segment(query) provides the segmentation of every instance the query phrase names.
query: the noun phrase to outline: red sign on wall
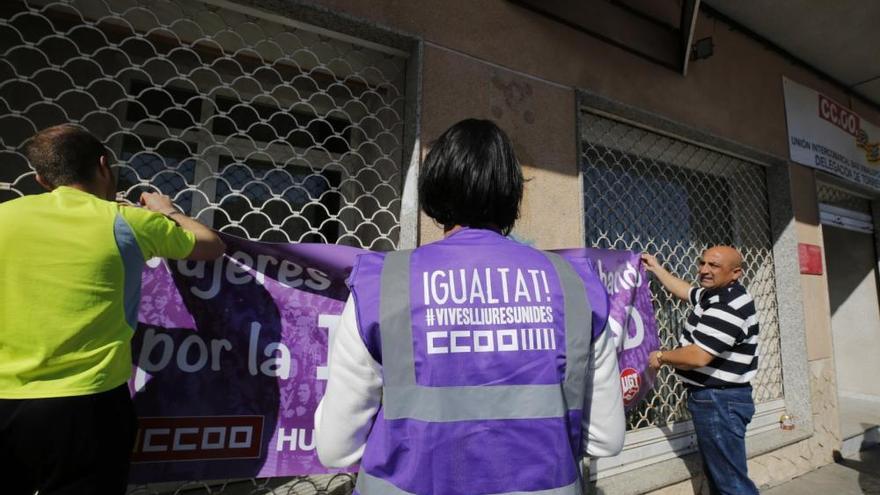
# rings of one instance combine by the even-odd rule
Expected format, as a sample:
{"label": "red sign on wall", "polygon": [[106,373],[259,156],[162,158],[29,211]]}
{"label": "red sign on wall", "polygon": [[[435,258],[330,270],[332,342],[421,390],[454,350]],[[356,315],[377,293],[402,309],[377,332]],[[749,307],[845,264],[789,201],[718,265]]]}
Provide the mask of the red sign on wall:
{"label": "red sign on wall", "polygon": [[803,243],[799,243],[798,248],[800,271],[801,274],[819,275],[823,275],[822,255],[821,246]]}

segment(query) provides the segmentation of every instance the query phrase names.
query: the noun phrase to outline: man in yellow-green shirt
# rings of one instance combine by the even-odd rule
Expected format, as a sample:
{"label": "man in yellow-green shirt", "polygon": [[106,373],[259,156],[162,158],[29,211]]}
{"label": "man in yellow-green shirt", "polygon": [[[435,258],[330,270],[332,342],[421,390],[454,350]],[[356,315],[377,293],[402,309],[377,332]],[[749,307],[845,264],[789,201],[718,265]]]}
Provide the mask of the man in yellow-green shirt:
{"label": "man in yellow-green shirt", "polygon": [[128,474],[128,461],[136,429],[134,411],[126,384],[132,368],[130,340],[136,327],[142,270],[147,260],[153,257],[205,260],[220,257],[226,247],[213,231],[179,212],[167,196],[145,192],[141,198],[142,208],[115,203],[116,181],[103,144],[84,129],[66,123],[38,132],[26,145],[25,152],[39,182],[49,193],[27,196],[0,204],[0,466],[11,475],[3,478],[3,493],[124,493]]}

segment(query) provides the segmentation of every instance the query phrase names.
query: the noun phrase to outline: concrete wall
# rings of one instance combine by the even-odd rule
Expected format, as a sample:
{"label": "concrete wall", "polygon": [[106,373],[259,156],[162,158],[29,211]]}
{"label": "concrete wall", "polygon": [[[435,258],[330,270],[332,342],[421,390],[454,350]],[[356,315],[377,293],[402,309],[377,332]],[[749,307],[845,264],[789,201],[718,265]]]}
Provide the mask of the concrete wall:
{"label": "concrete wall", "polygon": [[840,394],[851,394],[880,396],[880,382],[873,377],[880,376],[880,333],[880,312],[878,308],[877,276],[875,268],[876,260],[873,235],[827,226],[822,227],[825,244],[832,318],[832,331]]}
{"label": "concrete wall", "polygon": [[[711,58],[691,63],[687,77],[504,0],[422,0],[415,2],[348,0],[319,0],[308,3],[423,39],[425,44],[423,67],[422,143],[426,145],[447,127],[463,117],[488,117],[499,121],[516,143],[532,177],[518,232],[544,248],[583,243],[574,235],[581,232],[579,219],[567,213],[569,187],[564,179],[577,177],[575,145],[576,122],[572,107],[574,88],[580,88],[670,118],[683,124],[780,157],[788,156],[782,85],[783,75],[844,102],[850,101],[868,117],[879,112],[802,67],[795,65],[753,39],[704,14],[699,15],[694,39],[712,35],[716,52]],[[430,222],[423,222],[423,243],[441,235]],[[563,212],[550,230],[546,222],[534,223],[528,219]],[[564,202],[549,208],[535,198],[548,196]]]}
{"label": "concrete wall", "polygon": [[[830,306],[827,290],[827,271],[823,266],[823,273],[819,275],[801,275],[800,280],[805,299],[809,304],[804,304],[808,356],[809,360],[827,359],[833,357],[830,316]],[[792,193],[798,238],[801,243],[823,246],[822,230],[819,222],[818,201],[816,195],[816,174],[814,170],[800,165],[790,165],[792,185]]]}
{"label": "concrete wall", "polygon": [[[513,233],[544,248],[583,246],[581,192],[578,180],[577,153],[575,137],[576,108],[574,91],[527,77],[439,47],[425,46],[423,63],[422,114],[422,142],[427,146],[452,124],[469,117],[493,119],[510,135],[527,180],[520,219]],[[431,242],[441,237],[441,229],[425,216],[421,224],[421,243]]]}

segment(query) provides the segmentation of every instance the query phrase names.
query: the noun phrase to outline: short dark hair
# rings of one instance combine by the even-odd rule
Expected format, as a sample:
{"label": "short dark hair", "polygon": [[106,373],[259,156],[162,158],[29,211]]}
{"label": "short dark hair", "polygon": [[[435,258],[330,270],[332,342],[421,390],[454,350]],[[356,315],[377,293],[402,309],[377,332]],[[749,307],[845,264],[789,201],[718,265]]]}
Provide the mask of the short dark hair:
{"label": "short dark hair", "polygon": [[488,120],[466,119],[454,125],[444,132],[431,148],[421,169],[418,189],[421,207],[427,215],[446,228],[458,225],[473,227],[498,227],[505,235],[509,233],[518,217],[524,182],[521,168],[508,137],[494,122]]}
{"label": "short dark hair", "polygon": [[39,175],[52,187],[74,184],[85,184],[91,182],[96,174],[100,157],[107,153],[104,144],[84,128],[73,124],[61,124],[41,130],[26,142],[25,151],[26,157]]}

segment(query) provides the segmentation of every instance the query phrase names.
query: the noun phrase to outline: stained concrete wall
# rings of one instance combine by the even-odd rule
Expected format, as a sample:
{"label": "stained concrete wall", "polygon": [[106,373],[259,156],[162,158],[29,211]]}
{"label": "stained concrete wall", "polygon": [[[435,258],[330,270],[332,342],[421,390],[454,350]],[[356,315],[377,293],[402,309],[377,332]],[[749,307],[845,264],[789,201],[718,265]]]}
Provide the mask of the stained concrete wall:
{"label": "stained concrete wall", "polygon": [[[823,261],[823,269],[821,275],[801,275],[800,280],[805,299],[810,304],[804,304],[808,359],[811,361],[819,359],[827,359],[833,356],[830,315],[830,306],[827,289],[827,271]],[[818,203],[816,192],[816,171],[800,165],[790,165],[792,195],[796,225],[799,242],[824,247],[819,218]]]}
{"label": "stained concrete wall", "polygon": [[[851,101],[846,93],[808,70],[792,63],[753,39],[701,12],[696,26],[695,39],[712,35],[715,53],[710,59],[693,62],[686,77],[582,32],[536,14],[513,3],[501,0],[423,0],[412,2],[385,0],[320,0],[311,3],[420,37],[428,44],[476,58],[483,63],[497,65],[563,86],[582,88],[671,118],[686,124],[780,156],[788,156],[781,79],[784,75],[844,102]],[[853,102],[860,111],[871,106],[854,98]]]}
{"label": "stained concrete wall", "polygon": [[[575,93],[571,90],[534,79],[440,47],[428,46],[424,49],[422,101],[422,141],[427,146],[450,126],[467,117],[494,119],[510,136],[527,180],[520,218],[513,233],[544,248],[583,246],[581,192],[578,179],[577,154],[574,127],[576,119]],[[423,216],[420,242],[424,243],[439,239],[442,230],[429,219]]]}
{"label": "stained concrete wall", "polygon": [[[309,3],[422,39],[426,45],[423,66],[422,143],[427,144],[458,119],[471,116],[495,118],[510,132],[533,176],[518,232],[543,247],[580,244],[581,221],[567,213],[569,187],[564,179],[577,177],[576,122],[572,109],[561,108],[575,97],[562,94],[580,88],[670,118],[683,124],[780,157],[788,156],[782,85],[783,75],[844,102],[850,101],[868,117],[878,112],[868,103],[852,98],[838,87],[703,12],[699,16],[694,39],[712,36],[716,53],[711,58],[691,63],[687,77],[508,1],[430,0],[403,2],[389,0],[320,0]],[[422,243],[438,238],[438,228],[429,222],[423,222]],[[552,214],[554,229],[547,229],[547,223],[528,220]],[[534,199],[538,198],[554,197],[553,207]],[[555,218],[562,211],[564,218]]]}

